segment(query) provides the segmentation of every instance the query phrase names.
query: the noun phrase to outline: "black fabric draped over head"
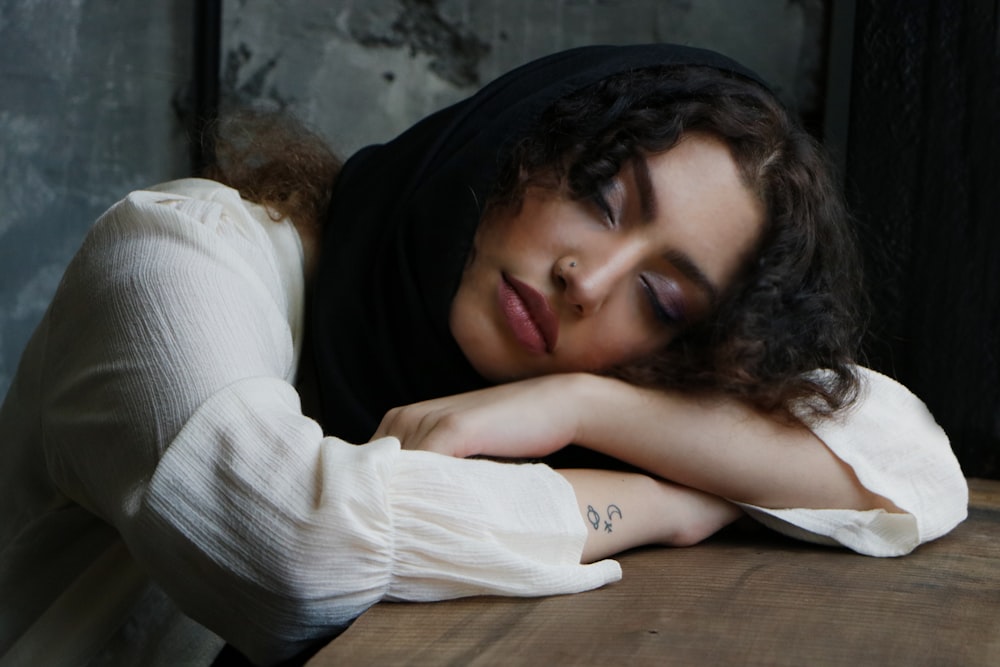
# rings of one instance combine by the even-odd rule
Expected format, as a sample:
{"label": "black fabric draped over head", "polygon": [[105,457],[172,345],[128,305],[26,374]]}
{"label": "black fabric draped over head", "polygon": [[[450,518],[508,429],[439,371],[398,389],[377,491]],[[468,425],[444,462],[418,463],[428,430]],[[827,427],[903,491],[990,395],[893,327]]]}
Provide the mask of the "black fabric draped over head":
{"label": "black fabric draped over head", "polygon": [[388,408],[482,387],[487,384],[469,365],[449,332],[449,312],[480,217],[507,152],[554,101],[615,73],[661,65],[703,65],[761,81],[757,75],[717,52],[666,44],[647,45],[582,47],[540,58],[502,76],[472,96],[424,119],[389,143],[364,148],[347,160],[336,182],[322,245],[321,262],[310,307],[312,352],[316,365],[323,422],[326,432],[354,442],[366,442]]}

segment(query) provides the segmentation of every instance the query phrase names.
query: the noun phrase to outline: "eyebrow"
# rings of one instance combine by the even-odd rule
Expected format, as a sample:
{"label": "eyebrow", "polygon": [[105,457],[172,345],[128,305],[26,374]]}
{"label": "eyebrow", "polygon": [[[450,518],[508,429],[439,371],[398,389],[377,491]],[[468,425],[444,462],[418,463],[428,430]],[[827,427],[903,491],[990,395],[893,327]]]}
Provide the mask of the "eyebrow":
{"label": "eyebrow", "polygon": [[640,155],[634,158],[632,171],[637,190],[642,218],[646,223],[651,222],[656,216],[658,205],[656,193],[651,181],[647,161],[645,156]]}
{"label": "eyebrow", "polygon": [[[658,204],[656,192],[652,184],[647,161],[644,155],[640,155],[633,159],[633,167],[632,171],[637,190],[642,218],[647,224],[655,219],[658,208]],[[708,296],[710,303],[715,304],[719,298],[719,289],[687,254],[676,250],[671,250],[664,254],[664,258]]]}
{"label": "eyebrow", "polygon": [[669,262],[681,273],[705,293],[713,305],[718,302],[719,296],[719,289],[687,254],[676,250],[669,250],[662,256]]}

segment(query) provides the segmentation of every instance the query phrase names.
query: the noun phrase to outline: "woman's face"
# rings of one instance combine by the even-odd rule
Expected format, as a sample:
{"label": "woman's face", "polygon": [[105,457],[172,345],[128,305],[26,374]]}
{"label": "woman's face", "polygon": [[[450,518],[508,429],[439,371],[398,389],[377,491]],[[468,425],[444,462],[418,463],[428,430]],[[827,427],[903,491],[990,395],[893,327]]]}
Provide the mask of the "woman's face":
{"label": "woman's face", "polygon": [[529,187],[519,210],[500,210],[481,223],[450,314],[451,331],[464,354],[479,374],[496,383],[558,372],[599,371],[647,356],[666,345],[687,326],[708,314],[753,249],[763,226],[763,205],[744,185],[726,144],[709,134],[688,133],[674,148],[627,165],[595,198],[574,201],[564,193]]}

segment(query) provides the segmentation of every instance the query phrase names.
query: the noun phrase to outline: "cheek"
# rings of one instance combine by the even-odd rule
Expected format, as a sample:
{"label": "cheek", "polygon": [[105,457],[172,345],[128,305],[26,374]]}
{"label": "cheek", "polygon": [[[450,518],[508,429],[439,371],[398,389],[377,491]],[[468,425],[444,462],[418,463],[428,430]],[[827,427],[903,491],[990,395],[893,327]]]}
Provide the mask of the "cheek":
{"label": "cheek", "polygon": [[604,371],[616,366],[642,360],[667,346],[674,336],[666,331],[650,331],[647,323],[623,325],[627,320],[620,318],[609,321],[608,326],[596,328],[576,343],[576,361],[583,368],[593,371]]}
{"label": "cheek", "polygon": [[476,261],[472,261],[465,269],[458,288],[451,304],[449,316],[449,328],[453,338],[468,360],[475,366],[482,362],[481,357],[488,353],[493,342],[489,338],[487,324],[490,320],[489,304],[489,285],[483,278]]}

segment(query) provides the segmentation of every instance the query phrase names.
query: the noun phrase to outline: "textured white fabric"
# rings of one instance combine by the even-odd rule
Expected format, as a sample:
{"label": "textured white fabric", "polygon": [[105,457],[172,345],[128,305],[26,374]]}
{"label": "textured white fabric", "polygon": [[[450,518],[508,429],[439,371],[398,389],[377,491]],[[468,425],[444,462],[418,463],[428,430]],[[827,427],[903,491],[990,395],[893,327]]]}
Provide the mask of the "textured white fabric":
{"label": "textured white fabric", "polygon": [[874,371],[862,368],[863,391],[859,401],[837,418],[817,423],[812,430],[839,458],[852,467],[860,482],[868,489],[890,500],[908,514],[888,513],[882,510],[859,512],[841,510],[771,509],[742,505],[750,514],[769,527],[797,538],[823,543],[839,544],[863,554],[875,556],[896,556],[908,553],[922,543],[943,536],[967,517],[968,487],[945,434],[922,402],[899,383]]}
{"label": "textured white fabric", "polygon": [[[572,488],[561,476],[542,465],[510,465],[402,451],[394,438],[359,447],[323,435],[317,423],[303,416],[293,386],[303,313],[302,253],[291,225],[273,223],[260,208],[243,203],[235,192],[207,181],[187,180],[132,194],[104,215],[83,243],[29,347],[0,415],[3,450],[0,576],[0,658],[6,664],[81,664],[92,655],[98,664],[130,664],[138,655],[134,642],[161,643],[160,663],[209,663],[222,642],[206,630],[151,608],[148,575],[190,616],[225,637],[254,659],[266,663],[294,654],[313,638],[327,636],[382,598],[431,600],[478,594],[545,595],[587,590],[621,578],[618,563],[579,564],[586,533]],[[188,635],[185,642],[161,639],[180,628]]]}
{"label": "textured white fabric", "polygon": [[[571,486],[546,466],[467,461],[402,450],[393,438],[358,447],[323,435],[315,422],[302,416],[293,380],[300,348],[304,297],[301,247],[292,225],[272,222],[262,210],[220,185],[190,178],[131,195],[110,210],[91,231],[27,349],[0,415],[0,664],[81,664],[94,655],[93,664],[208,664],[221,645],[218,632],[260,662],[277,660],[342,626],[377,600],[430,600],[477,594],[542,595],[588,590],[621,577],[617,562],[578,565],[586,535]],[[917,399],[893,381],[868,372],[870,392],[845,419],[818,426],[817,433],[870,487],[912,514],[747,508],[760,521],[804,539],[838,542],[863,553],[895,555],[944,533],[964,517],[967,490],[946,438]],[[66,619],[88,619],[71,634]],[[179,614],[174,601],[200,624]]]}

